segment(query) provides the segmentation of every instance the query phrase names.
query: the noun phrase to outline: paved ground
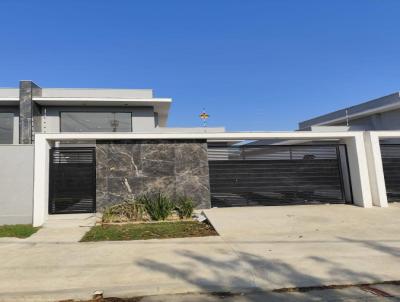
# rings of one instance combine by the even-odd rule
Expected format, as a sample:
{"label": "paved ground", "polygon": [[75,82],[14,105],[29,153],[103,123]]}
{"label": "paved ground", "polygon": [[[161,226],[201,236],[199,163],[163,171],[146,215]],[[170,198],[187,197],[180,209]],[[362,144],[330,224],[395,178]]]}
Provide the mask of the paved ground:
{"label": "paved ground", "polygon": [[[249,293],[241,293],[237,294],[223,293],[183,294],[169,295],[149,296],[141,298],[137,298],[134,302],[267,302],[298,302],[321,301],[337,301],[356,302],[360,301],[377,302],[381,302],[400,301],[400,285],[388,284],[375,284],[367,286],[355,286],[343,288],[329,289],[315,289],[303,292],[302,291],[292,292],[263,292],[261,291]],[[111,298],[106,298],[105,301],[116,301]]]}
{"label": "paved ground", "polygon": [[213,209],[206,211],[207,215],[225,242],[231,246],[241,260],[252,266],[256,284],[263,288],[294,287],[321,284],[349,284],[400,279],[400,204],[393,204],[388,208],[377,208],[367,209],[346,205],[320,205],[310,206],[229,208]]}
{"label": "paved ground", "polygon": [[30,237],[26,239],[27,242],[36,243],[43,243],[47,242],[52,243],[74,243],[78,242],[83,236],[91,227],[95,225],[97,219],[94,214],[69,214],[67,215],[51,215],[43,227],[38,232],[34,234]]}
{"label": "paved ground", "polygon": [[[218,237],[118,242],[80,243],[75,242],[84,232],[84,228],[75,226],[75,232],[62,227],[40,230],[34,238],[23,240],[0,240],[0,301],[52,301],[70,298],[81,299],[89,298],[95,289],[102,289],[106,296],[133,296],[193,292],[216,291],[246,292],[261,288],[266,289],[327,284],[342,284],[400,279],[400,234],[399,230],[400,207],[395,205],[388,209],[367,209],[341,205],[337,206],[303,206],[225,209],[213,209],[206,212],[222,236]],[[52,239],[47,241],[42,236],[46,231]],[[66,236],[67,240],[54,240]]]}

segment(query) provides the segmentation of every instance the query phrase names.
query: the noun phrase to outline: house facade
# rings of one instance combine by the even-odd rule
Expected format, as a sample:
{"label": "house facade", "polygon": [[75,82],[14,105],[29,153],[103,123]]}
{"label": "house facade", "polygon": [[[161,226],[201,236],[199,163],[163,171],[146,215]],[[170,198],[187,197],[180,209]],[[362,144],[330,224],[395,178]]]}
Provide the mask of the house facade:
{"label": "house facade", "polygon": [[334,128],[315,131],[271,132],[226,132],[224,128],[167,128],[168,113],[172,102],[171,98],[155,98],[151,89],[56,89],[42,88],[31,81],[21,81],[19,89],[0,88],[0,224],[32,223],[36,226],[42,225],[50,215],[101,212],[105,207],[131,199],[139,195],[160,192],[172,197],[187,196],[192,199],[197,209],[232,206],[313,204],[320,203],[347,203],[365,207],[383,207],[400,196],[396,181],[386,182],[389,174],[382,168],[388,158],[392,165],[400,159],[397,153],[381,149],[381,139],[395,138],[400,134],[396,131],[380,133]]}
{"label": "house facade", "polygon": [[[171,103],[171,98],[155,98],[151,89],[64,89],[42,88],[31,81],[21,81],[19,88],[0,88],[0,151],[3,168],[0,187],[2,194],[0,206],[3,223],[31,223],[33,210],[35,137],[42,134],[73,134],[71,140],[59,140],[52,142],[48,159],[40,164],[47,164],[49,176],[48,193],[48,210],[50,214],[77,213],[96,212],[109,205],[131,199],[138,195],[150,192],[161,191],[172,196],[183,195],[193,196],[197,206],[210,207],[207,158],[207,149],[205,140],[128,140],[124,139],[112,140],[79,139],[79,133],[103,133],[118,134],[174,132],[181,133],[197,129],[165,128]],[[208,132],[225,130],[208,128]]]}

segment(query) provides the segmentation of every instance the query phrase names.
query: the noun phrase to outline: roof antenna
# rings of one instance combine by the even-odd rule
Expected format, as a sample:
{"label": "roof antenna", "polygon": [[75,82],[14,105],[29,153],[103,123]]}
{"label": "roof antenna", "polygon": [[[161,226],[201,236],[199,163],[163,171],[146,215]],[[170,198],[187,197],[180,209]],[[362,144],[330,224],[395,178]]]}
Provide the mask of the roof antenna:
{"label": "roof antenna", "polygon": [[348,109],[345,110],[346,118],[346,126],[349,126],[349,122]]}

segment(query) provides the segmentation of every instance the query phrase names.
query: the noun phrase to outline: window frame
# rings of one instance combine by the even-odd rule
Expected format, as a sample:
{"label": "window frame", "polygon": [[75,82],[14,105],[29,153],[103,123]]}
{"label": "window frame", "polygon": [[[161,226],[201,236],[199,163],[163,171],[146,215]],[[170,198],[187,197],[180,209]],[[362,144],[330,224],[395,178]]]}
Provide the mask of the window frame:
{"label": "window frame", "polygon": [[[122,113],[129,114],[130,116],[130,131],[128,132],[129,131],[117,132],[119,131],[113,132],[105,132],[108,133],[125,133],[133,132],[133,123],[132,119],[133,117],[133,113],[130,111],[109,111],[103,110],[105,111],[87,110],[60,110],[59,113],[59,130],[61,134],[62,132],[63,134],[61,117],[62,113],[69,113],[73,112],[78,113]],[[65,131],[64,133],[86,133],[84,132],[77,132],[79,131],[73,132],[67,132]],[[91,133],[96,131],[89,131]],[[97,133],[101,133],[100,131]]]}
{"label": "window frame", "polygon": [[19,133],[19,129],[16,129],[15,120],[16,113],[15,112],[6,110],[7,111],[0,111],[0,115],[1,113],[6,114],[10,114],[11,116],[11,142],[4,143],[0,142],[0,145],[8,145],[15,144],[15,131],[18,131]]}

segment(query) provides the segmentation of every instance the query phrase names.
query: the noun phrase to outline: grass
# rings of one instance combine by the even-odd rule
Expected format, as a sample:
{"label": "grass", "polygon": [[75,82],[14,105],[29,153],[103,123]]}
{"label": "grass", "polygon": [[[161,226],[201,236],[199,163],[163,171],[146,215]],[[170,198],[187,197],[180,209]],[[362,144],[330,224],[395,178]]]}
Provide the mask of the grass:
{"label": "grass", "polygon": [[132,240],[161,239],[170,238],[196,237],[213,236],[218,235],[210,224],[193,221],[179,221],[175,222],[168,222],[148,223],[134,224],[112,225],[93,226],[90,231],[87,232],[81,240],[81,242],[98,241],[109,241]]}
{"label": "grass", "polygon": [[6,225],[0,226],[0,237],[10,237],[25,238],[29,237],[33,234],[39,229],[38,227],[34,227],[31,225],[20,224],[22,225]]}

